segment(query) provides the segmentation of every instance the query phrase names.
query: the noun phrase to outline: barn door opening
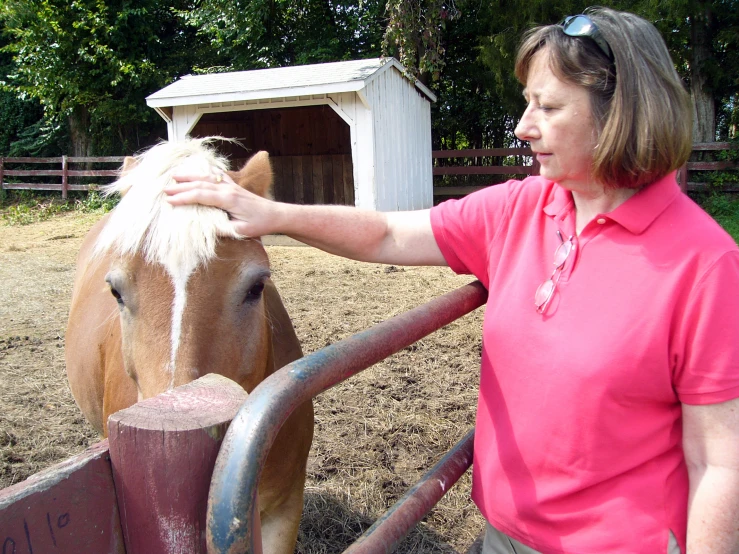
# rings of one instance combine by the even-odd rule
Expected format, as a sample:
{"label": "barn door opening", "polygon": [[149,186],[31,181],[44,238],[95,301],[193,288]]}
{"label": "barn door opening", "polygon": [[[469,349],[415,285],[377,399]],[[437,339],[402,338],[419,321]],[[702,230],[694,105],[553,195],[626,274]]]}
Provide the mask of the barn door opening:
{"label": "barn door opening", "polygon": [[230,158],[233,167],[238,168],[256,151],[263,150],[269,152],[275,174],[274,195],[277,201],[301,204],[332,204],[355,205],[352,158],[349,126],[327,105],[223,112],[204,114],[190,134],[194,137],[218,135],[239,140],[242,145],[224,143],[218,146],[219,150]]}

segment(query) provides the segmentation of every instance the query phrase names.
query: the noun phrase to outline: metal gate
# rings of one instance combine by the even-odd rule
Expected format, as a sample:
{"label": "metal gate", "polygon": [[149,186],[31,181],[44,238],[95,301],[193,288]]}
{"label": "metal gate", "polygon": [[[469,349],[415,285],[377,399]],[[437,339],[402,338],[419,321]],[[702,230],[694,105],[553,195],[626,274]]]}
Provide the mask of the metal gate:
{"label": "metal gate", "polygon": [[[260,533],[255,533],[257,518],[257,486],[267,455],[281,427],[295,408],[319,394],[481,306],[487,300],[487,291],[478,281],[460,288],[289,364],[264,381],[252,392],[231,423],[220,450],[211,483],[207,515],[208,552],[222,554],[261,554]],[[464,473],[472,463],[473,435],[472,429],[458,444],[345,552],[370,553],[391,552],[399,543]]]}

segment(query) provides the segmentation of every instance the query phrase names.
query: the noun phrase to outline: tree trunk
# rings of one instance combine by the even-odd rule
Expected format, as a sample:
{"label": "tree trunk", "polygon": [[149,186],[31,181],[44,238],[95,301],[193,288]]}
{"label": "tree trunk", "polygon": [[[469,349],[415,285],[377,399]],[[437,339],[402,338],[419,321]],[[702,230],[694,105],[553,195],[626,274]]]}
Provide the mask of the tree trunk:
{"label": "tree trunk", "polygon": [[74,108],[68,119],[70,133],[70,137],[72,142],[73,156],[81,157],[92,156],[92,138],[90,132],[90,117],[89,110],[84,106],[79,105]]}
{"label": "tree trunk", "polygon": [[712,92],[706,88],[707,78],[705,72],[706,62],[710,59],[712,50],[711,45],[712,32],[711,31],[713,15],[711,11],[710,4],[701,2],[691,20],[691,31],[692,57],[690,67],[690,79],[691,83],[690,90],[693,101],[694,119],[693,142],[715,142],[715,120],[716,116],[715,103]]}

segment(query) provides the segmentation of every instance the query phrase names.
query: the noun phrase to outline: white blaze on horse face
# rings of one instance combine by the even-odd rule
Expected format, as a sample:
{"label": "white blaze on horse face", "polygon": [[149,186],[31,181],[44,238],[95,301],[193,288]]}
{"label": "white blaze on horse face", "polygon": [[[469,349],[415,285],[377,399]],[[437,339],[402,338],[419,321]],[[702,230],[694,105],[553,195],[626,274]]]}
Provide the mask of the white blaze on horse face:
{"label": "white blaze on horse face", "polygon": [[169,366],[170,378],[169,390],[173,387],[176,365],[176,357],[179,349],[185,308],[187,303],[187,283],[195,268],[196,267],[179,267],[177,268],[166,268],[172,279],[174,293],[172,306],[171,345],[170,362]]}

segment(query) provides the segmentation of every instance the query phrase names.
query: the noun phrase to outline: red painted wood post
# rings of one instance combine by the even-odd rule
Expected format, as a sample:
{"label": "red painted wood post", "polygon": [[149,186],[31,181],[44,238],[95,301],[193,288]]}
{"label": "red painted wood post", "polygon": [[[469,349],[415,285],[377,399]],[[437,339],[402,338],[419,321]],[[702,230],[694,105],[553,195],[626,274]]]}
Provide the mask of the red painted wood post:
{"label": "red painted wood post", "polygon": [[108,450],[108,441],[101,441],[82,453],[30,477],[24,481],[0,491],[0,553],[7,554],[45,553],[66,554],[94,553],[99,554],[125,554]]}
{"label": "red painted wood post", "polygon": [[206,509],[212,471],[224,434],[248,394],[236,383],[220,375],[209,374],[191,383],[146,400],[110,416],[108,423],[111,460],[127,554],[171,553],[194,554],[206,552]]}
{"label": "red painted wood post", "polygon": [[65,154],[62,158],[62,199],[65,200],[67,199],[68,185],[68,168],[67,157]]}

